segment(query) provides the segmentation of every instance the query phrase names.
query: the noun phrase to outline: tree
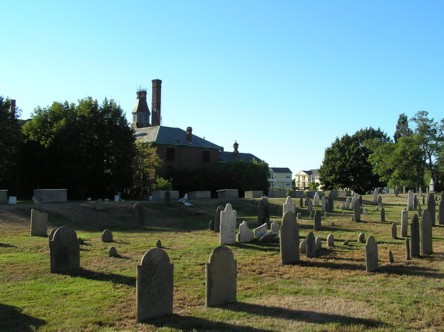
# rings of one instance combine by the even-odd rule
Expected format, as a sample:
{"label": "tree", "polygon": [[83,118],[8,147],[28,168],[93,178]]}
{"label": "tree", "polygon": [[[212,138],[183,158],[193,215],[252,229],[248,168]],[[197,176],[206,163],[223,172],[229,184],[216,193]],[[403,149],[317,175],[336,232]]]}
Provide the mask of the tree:
{"label": "tree", "polygon": [[340,138],[336,138],[331,147],[326,149],[323,162],[320,169],[321,183],[325,189],[347,188],[359,193],[363,193],[374,188],[382,185],[377,175],[373,174],[372,163],[367,159],[372,151],[366,146],[366,142],[370,140],[376,139],[382,142],[389,142],[388,136],[379,129],[368,128],[357,131],[352,137],[347,134]]}
{"label": "tree", "polygon": [[414,133],[413,132],[409,127],[408,121],[409,123],[408,117],[403,113],[399,115],[398,121],[396,125],[396,130],[394,135],[394,139],[395,143],[397,143],[400,137],[410,136]]}
{"label": "tree", "polygon": [[87,195],[105,196],[122,190],[130,184],[132,179],[132,161],[134,154],[134,142],[133,133],[120,107],[112,100],[105,99],[101,105],[90,97],[78,101],[78,106],[73,103],[54,103],[49,107],[36,109],[31,120],[24,125],[23,131],[27,138],[27,144],[39,147],[39,161],[34,172],[38,178],[39,186],[58,187],[67,187],[73,197],[83,198]]}
{"label": "tree", "polygon": [[4,98],[0,96],[0,187],[4,187],[8,188],[14,181],[16,175],[14,171],[16,168],[22,136],[21,138],[21,126],[18,118],[19,112],[12,101]]}
{"label": "tree", "polygon": [[135,155],[133,161],[133,190],[135,195],[141,197],[149,192],[150,187],[153,183],[156,171],[161,166],[163,162],[157,154],[157,150],[151,143],[140,141],[142,140],[135,140]]}

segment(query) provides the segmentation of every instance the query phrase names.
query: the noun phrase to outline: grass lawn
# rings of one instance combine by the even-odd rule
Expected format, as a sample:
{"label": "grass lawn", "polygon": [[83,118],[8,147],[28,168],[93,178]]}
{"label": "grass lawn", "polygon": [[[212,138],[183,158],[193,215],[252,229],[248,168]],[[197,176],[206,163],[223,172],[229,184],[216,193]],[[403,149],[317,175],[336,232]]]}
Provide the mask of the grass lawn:
{"label": "grass lawn", "polygon": [[[371,204],[373,196],[363,196],[364,212],[360,223],[351,221],[352,212],[340,210],[344,198],[337,198],[334,212],[322,217],[322,230],[313,232],[323,239],[324,247],[315,259],[301,255],[301,263],[284,266],[280,264],[279,243],[250,243],[227,246],[232,250],[238,266],[237,303],[215,308],[205,308],[205,266],[211,252],[219,243],[219,234],[208,231],[208,225],[218,205],[224,205],[228,201],[208,200],[191,201],[194,207],[185,207],[177,202],[145,202],[150,219],[144,228],[134,227],[131,223],[133,202],[105,202],[105,211],[95,211],[92,202],[75,202],[37,205],[22,203],[12,206],[0,205],[0,331],[139,331],[228,330],[251,331],[378,331],[409,330],[444,331],[444,225],[433,227],[433,255],[406,261],[405,240],[400,237],[401,210],[406,206],[407,196],[382,195],[387,219],[381,223],[379,209]],[[136,268],[145,252],[154,247],[159,239],[174,265],[174,315],[142,324],[136,323]],[[50,273],[48,237],[29,237],[30,210],[34,207],[49,213],[49,230],[64,225],[72,227],[85,242],[81,247],[81,270],[71,275]],[[379,271],[372,273],[365,272],[364,244],[356,242],[360,232],[374,236],[378,244],[379,258]],[[256,227],[257,199],[239,199],[229,201],[238,213],[238,224],[246,219],[251,229]],[[309,218],[306,208],[299,208],[299,199],[294,199],[299,214],[300,235],[301,241],[313,228],[313,220]],[[281,220],[283,199],[270,199],[271,220]],[[114,243],[101,243],[101,234],[105,227],[113,231]],[[326,238],[330,233],[335,236],[335,248],[326,248]],[[398,226],[398,239],[391,239],[391,225],[394,221]],[[116,247],[119,257],[107,257],[110,246]],[[391,249],[395,262],[390,265],[388,253]],[[415,211],[409,211],[409,224]]]}

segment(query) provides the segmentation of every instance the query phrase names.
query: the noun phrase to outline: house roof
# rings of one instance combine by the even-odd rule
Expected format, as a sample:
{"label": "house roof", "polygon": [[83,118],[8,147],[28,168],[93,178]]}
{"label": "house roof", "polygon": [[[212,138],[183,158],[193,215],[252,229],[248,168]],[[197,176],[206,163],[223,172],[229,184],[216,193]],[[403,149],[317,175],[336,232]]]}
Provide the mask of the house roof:
{"label": "house roof", "polygon": [[143,140],[145,142],[151,142],[157,144],[167,145],[182,146],[192,147],[205,149],[209,149],[222,150],[222,147],[215,144],[197,136],[193,134],[191,141],[187,141],[187,132],[179,128],[175,128],[163,126],[154,126],[150,127],[139,128],[135,129],[135,138]]}
{"label": "house roof", "polygon": [[236,152],[238,153],[232,152],[225,152],[221,151],[220,153],[219,151],[219,162],[223,162],[221,163],[228,162],[238,161],[242,160],[251,162],[254,160],[258,162],[262,162],[262,160],[258,158],[254,155],[249,153],[244,153]]}
{"label": "house roof", "polygon": [[292,172],[289,168],[279,167],[271,167],[272,172],[277,173],[292,173]]}
{"label": "house roof", "polygon": [[303,170],[296,174],[305,173],[307,175],[311,175],[318,176],[320,175],[319,170],[320,169],[313,169],[309,170]]}

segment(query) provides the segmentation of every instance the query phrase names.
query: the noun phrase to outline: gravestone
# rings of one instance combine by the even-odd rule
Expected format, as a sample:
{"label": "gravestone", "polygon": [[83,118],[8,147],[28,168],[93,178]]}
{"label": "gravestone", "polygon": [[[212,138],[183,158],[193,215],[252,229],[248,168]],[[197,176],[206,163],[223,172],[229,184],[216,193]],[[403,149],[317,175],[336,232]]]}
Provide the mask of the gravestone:
{"label": "gravestone", "polygon": [[327,239],[327,246],[330,247],[334,247],[334,238],[333,234],[328,234]]}
{"label": "gravestone", "polygon": [[[225,208],[220,214],[220,245],[231,244],[235,244],[236,230],[236,226],[237,214],[236,210],[233,210],[231,204],[227,203]],[[266,224],[265,225],[266,228]]]}
{"label": "gravestone", "polygon": [[237,280],[237,263],[234,259],[232,251],[228,248],[224,246],[216,247],[211,254],[209,259],[209,263],[206,263],[206,306],[208,307],[224,305],[224,304],[236,302]]}
{"label": "gravestone", "polygon": [[299,251],[299,229],[294,213],[289,211],[283,216],[282,223],[280,229],[280,248],[281,264],[289,264],[299,262],[300,258]]}
{"label": "gravestone", "polygon": [[306,256],[309,258],[315,257],[316,256],[316,252],[315,237],[312,231],[307,234],[306,241]]}
{"label": "gravestone", "polygon": [[102,233],[101,238],[102,242],[113,242],[113,236],[112,232],[108,229],[105,229]]}
{"label": "gravestone", "polygon": [[320,237],[316,237],[315,240],[315,245],[316,251],[320,251],[318,250],[322,249],[322,241]]}
{"label": "gravestone", "polygon": [[139,203],[135,203],[133,207],[132,220],[133,225],[140,226],[144,226],[145,224],[145,214],[143,205]]}
{"label": "gravestone", "polygon": [[394,192],[396,197],[397,196],[399,195],[399,188],[397,187],[396,186]]}
{"label": "gravestone", "polygon": [[434,192],[435,190],[434,186],[434,182],[433,178],[431,178],[429,184],[429,192]]}
{"label": "gravestone", "polygon": [[378,206],[382,206],[382,196],[379,196],[378,199],[377,204],[378,202]]}
{"label": "gravestone", "polygon": [[279,234],[280,225],[279,224],[275,219],[271,224],[271,227],[270,232],[274,234]]}
{"label": "gravestone", "polygon": [[316,192],[314,195],[313,202],[314,206],[318,206],[320,201],[320,197],[319,192]]}
{"label": "gravestone", "polygon": [[306,254],[306,246],[307,242],[305,239],[301,241],[299,245],[299,252],[302,254]]}
{"label": "gravestone", "polygon": [[403,237],[407,237],[408,231],[408,211],[404,209],[401,213],[401,236]]}
{"label": "gravestone", "polygon": [[296,211],[296,208],[290,196],[287,196],[285,203],[283,205],[283,214],[284,216],[286,212],[289,211],[293,212],[295,215]]}
{"label": "gravestone", "polygon": [[262,198],[259,203],[258,211],[257,226],[261,226],[262,224],[266,224],[267,226],[267,228],[270,224],[269,204],[269,202],[267,198]]}
{"label": "gravestone", "polygon": [[30,235],[33,236],[42,236],[46,237],[47,235],[48,219],[48,213],[39,211],[35,209],[31,209]]}
{"label": "gravestone", "polygon": [[62,226],[54,231],[52,238],[50,240],[50,269],[51,273],[62,273],[75,271],[80,268],[80,247],[76,232],[72,229],[66,226]]}
{"label": "gravestone", "polygon": [[306,199],[305,200],[305,206],[308,206],[308,202],[311,201],[309,196],[307,195]]}
{"label": "gravestone", "polygon": [[326,196],[322,196],[321,199],[321,207],[323,212],[327,211],[327,207]]}
{"label": "gravestone", "polygon": [[388,255],[389,253],[389,262],[393,264],[394,262],[394,258],[393,254],[391,250],[390,249]]}
{"label": "gravestone", "polygon": [[108,256],[111,257],[116,257],[118,256],[117,251],[115,247],[111,247],[108,252]]}
{"label": "gravestone", "polygon": [[249,242],[253,240],[254,236],[253,232],[251,229],[250,230],[246,221],[243,221],[239,226],[239,231],[237,235],[237,238],[238,242],[243,243]]}
{"label": "gravestone", "polygon": [[397,239],[397,227],[395,223],[392,223],[391,226],[391,235],[392,239]]}
{"label": "gravestone", "polygon": [[433,251],[432,246],[432,227],[433,225],[430,211],[426,208],[423,212],[423,216],[422,221],[420,225],[421,231],[421,254],[423,255],[427,255],[432,254]]}
{"label": "gravestone", "polygon": [[328,212],[333,212],[334,210],[334,197],[335,197],[334,193],[330,192],[328,195],[327,199],[327,203],[326,210]]}
{"label": "gravestone", "polygon": [[352,198],[350,197],[346,197],[345,205],[345,209],[348,210],[350,210],[352,207],[351,202],[352,204]]}
{"label": "gravestone", "polygon": [[416,210],[417,208],[419,203],[417,195],[415,195],[414,198],[413,204],[413,208]]}
{"label": "gravestone", "polygon": [[307,207],[307,210],[308,214],[311,214],[313,210],[313,207],[312,202],[309,198],[308,201],[307,205],[306,203]]}
{"label": "gravestone", "polygon": [[432,226],[435,226],[436,216],[436,205],[434,195],[433,193],[430,193],[427,200],[427,209],[429,210]]}
{"label": "gravestone", "polygon": [[136,313],[138,322],[144,322],[148,320],[172,314],[173,308],[173,264],[170,264],[170,260],[168,254],[162,249],[158,248],[154,248],[146,252],[137,268],[136,291]]}
{"label": "gravestone", "polygon": [[304,206],[304,201],[302,197],[299,199],[299,201],[300,207],[303,208]]}
{"label": "gravestone", "polygon": [[374,237],[373,236],[369,236],[366,242],[365,249],[365,250],[366,272],[372,272],[378,269],[378,255],[377,244]]}
{"label": "gravestone", "polygon": [[51,230],[49,236],[48,235],[49,247],[50,247],[52,239],[54,234],[57,229],[58,228],[55,228]]}
{"label": "gravestone", "polygon": [[253,233],[255,238],[259,239],[263,236],[268,232],[267,226],[268,225],[264,224],[260,226],[254,229],[253,228]]}
{"label": "gravestone", "polygon": [[359,232],[358,239],[358,243],[365,243],[365,235],[362,231],[360,234]]}
{"label": "gravestone", "polygon": [[158,248],[162,248],[162,244],[160,240],[160,239],[156,241],[156,247]]}
{"label": "gravestone", "polygon": [[354,202],[353,209],[353,221],[358,222],[362,221],[361,220],[361,205],[358,199],[357,198]]}
{"label": "gravestone", "polygon": [[405,239],[406,255],[406,259],[409,260],[411,259],[410,248],[410,242],[409,238],[407,238]]}
{"label": "gravestone", "polygon": [[412,218],[412,222],[410,226],[410,230],[411,236],[410,238],[411,242],[411,256],[416,258],[420,257],[420,233],[419,222],[419,218],[417,214],[414,214]]}
{"label": "gravestone", "polygon": [[424,194],[423,193],[422,187],[419,187],[418,193],[420,197]]}
{"label": "gravestone", "polygon": [[314,216],[314,230],[321,230],[322,226],[321,225],[321,215],[320,211],[316,210]]}
{"label": "gravestone", "polygon": [[440,201],[439,207],[438,218],[438,222],[440,225],[444,225],[444,201],[442,198]]}
{"label": "gravestone", "polygon": [[373,204],[376,205],[378,204],[378,189],[375,188],[373,194]]}
{"label": "gravestone", "polygon": [[382,206],[380,213],[380,216],[381,222],[385,222],[385,210]]}
{"label": "gravestone", "polygon": [[268,232],[262,236],[258,239],[258,242],[275,242],[278,238],[278,234],[270,232]]}
{"label": "gravestone", "polygon": [[422,209],[420,204],[418,204],[418,216],[421,217],[422,217]]}
{"label": "gravestone", "polygon": [[413,210],[414,208],[414,203],[413,194],[412,190],[409,190],[407,196],[407,210],[410,211],[408,210]]}
{"label": "gravestone", "polygon": [[224,207],[220,205],[216,208],[216,209],[214,217],[214,230],[215,232],[219,232],[220,230],[220,214],[224,209]]}
{"label": "gravestone", "polygon": [[100,211],[104,210],[104,203],[102,199],[97,199],[95,202],[95,210]]}

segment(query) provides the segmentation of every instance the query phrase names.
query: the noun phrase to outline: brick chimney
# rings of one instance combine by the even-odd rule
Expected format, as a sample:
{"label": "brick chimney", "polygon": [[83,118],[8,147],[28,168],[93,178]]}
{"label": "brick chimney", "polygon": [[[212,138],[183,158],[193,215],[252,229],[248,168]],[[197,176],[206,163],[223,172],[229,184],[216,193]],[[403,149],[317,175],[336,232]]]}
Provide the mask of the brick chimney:
{"label": "brick chimney", "polygon": [[187,127],[186,132],[186,139],[187,143],[191,143],[192,141],[192,127]]}
{"label": "brick chimney", "polygon": [[152,79],[152,126],[160,126],[161,118],[161,85],[162,81],[158,79],[154,79],[153,81]]}

